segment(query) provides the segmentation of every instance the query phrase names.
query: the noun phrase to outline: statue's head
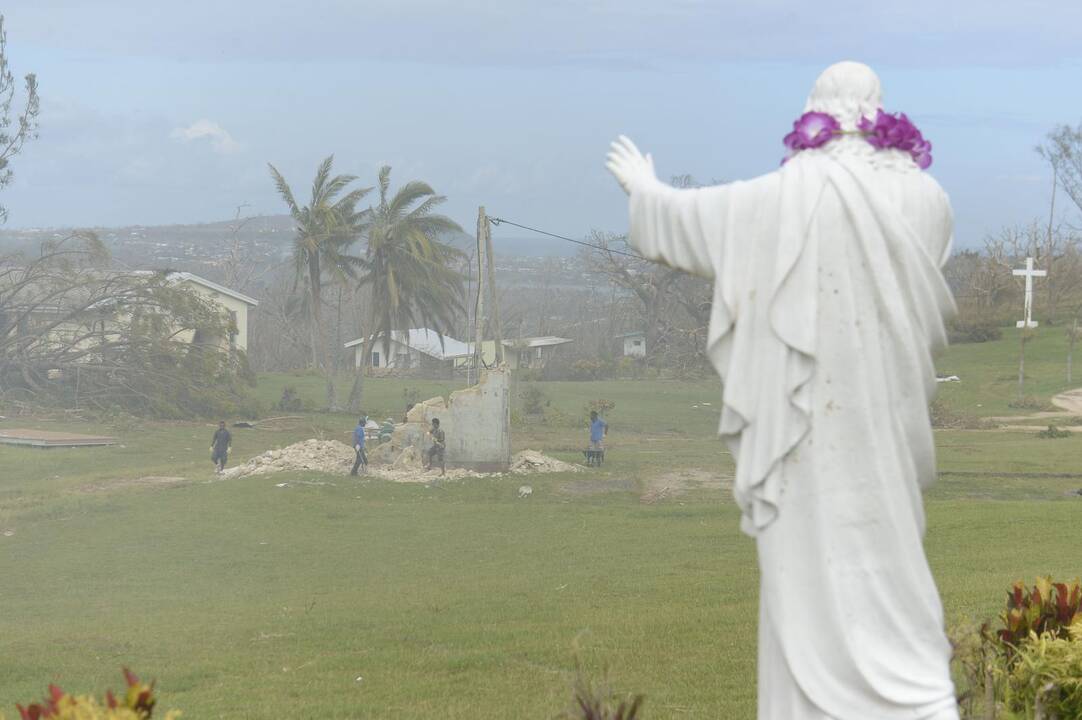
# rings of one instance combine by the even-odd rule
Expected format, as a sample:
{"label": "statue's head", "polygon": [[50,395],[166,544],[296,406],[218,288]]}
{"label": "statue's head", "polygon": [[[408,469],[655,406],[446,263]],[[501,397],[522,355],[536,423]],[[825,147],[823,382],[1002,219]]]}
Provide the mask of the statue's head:
{"label": "statue's head", "polygon": [[807,100],[805,111],[825,112],[835,117],[841,124],[843,130],[852,130],[861,116],[874,117],[877,109],[881,108],[881,88],[879,78],[871,68],[861,63],[849,61],[843,61],[830,66],[820,74]]}

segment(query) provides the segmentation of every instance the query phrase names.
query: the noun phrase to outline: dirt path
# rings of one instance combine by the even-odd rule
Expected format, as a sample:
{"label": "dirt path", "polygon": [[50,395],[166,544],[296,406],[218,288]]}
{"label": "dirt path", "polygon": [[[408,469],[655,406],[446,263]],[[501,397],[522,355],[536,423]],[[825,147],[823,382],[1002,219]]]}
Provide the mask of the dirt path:
{"label": "dirt path", "polygon": [[1051,403],[1061,409],[1056,411],[1043,411],[1025,415],[1003,416],[990,417],[986,419],[994,422],[1007,423],[1016,422],[1022,420],[1040,420],[1058,418],[1082,417],[1082,388],[1077,388],[1057,394],[1051,399]]}
{"label": "dirt path", "polygon": [[1071,416],[1082,416],[1082,388],[1078,388],[1072,390],[1066,391],[1057,395],[1052,398],[1052,403],[1061,408]]}

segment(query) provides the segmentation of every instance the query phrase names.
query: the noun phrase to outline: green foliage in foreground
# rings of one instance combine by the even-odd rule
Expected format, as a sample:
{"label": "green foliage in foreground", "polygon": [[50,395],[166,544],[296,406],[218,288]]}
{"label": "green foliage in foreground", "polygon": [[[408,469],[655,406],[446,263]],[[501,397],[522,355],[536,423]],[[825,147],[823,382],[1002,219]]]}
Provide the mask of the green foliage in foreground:
{"label": "green foliage in foreground", "polygon": [[954,663],[964,718],[996,717],[1017,720],[1082,717],[1082,616],[1079,611],[1082,600],[1082,586],[1077,579],[1069,583],[1054,583],[1050,577],[1038,577],[1032,589],[1019,580],[1007,592],[1007,609],[1000,616],[998,624],[986,623],[979,628],[969,626],[953,631]]}

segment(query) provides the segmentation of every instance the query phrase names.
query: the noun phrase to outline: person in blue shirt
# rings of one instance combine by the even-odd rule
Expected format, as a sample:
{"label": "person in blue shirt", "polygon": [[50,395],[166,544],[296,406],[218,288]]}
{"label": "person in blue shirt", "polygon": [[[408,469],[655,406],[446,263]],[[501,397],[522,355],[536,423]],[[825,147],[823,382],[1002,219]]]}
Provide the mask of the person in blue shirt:
{"label": "person in blue shirt", "polygon": [[606,422],[598,416],[597,411],[591,411],[590,418],[590,449],[593,451],[603,451],[603,440],[607,433],[608,428]]}
{"label": "person in blue shirt", "polygon": [[358,475],[358,470],[363,464],[365,472],[367,469],[367,458],[365,450],[365,427],[367,423],[367,417],[362,416],[353,432],[353,445],[356,452],[356,459],[350,474],[354,476]]}

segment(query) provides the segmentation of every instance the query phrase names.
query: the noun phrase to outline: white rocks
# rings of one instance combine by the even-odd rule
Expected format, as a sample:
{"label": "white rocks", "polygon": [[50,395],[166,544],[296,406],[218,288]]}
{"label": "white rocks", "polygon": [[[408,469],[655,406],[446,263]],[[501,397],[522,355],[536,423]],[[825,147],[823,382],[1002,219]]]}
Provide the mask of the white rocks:
{"label": "white rocks", "polygon": [[515,474],[566,472],[578,472],[582,470],[582,466],[570,464],[545,455],[535,450],[525,450],[513,455],[510,471]]}
{"label": "white rocks", "polygon": [[236,478],[273,473],[304,470],[341,475],[348,474],[355,459],[355,451],[347,445],[336,440],[309,439],[283,448],[270,450],[253,458],[241,465],[226,469],[221,476],[227,478]]}
{"label": "white rocks", "polygon": [[[336,475],[348,475],[355,459],[355,450],[336,440],[309,439],[283,448],[269,450],[252,458],[243,464],[226,469],[220,477],[230,479],[275,473],[307,471]],[[427,483],[442,480],[488,477],[499,474],[485,474],[459,468],[449,468],[442,477],[438,469],[424,470],[421,454],[415,446],[408,446],[394,453],[382,452],[369,452],[370,464],[364,477],[383,479],[395,482],[414,482]],[[512,457],[511,472],[517,474],[564,472],[577,472],[582,470],[581,466],[566,463],[533,450],[525,450]],[[287,487],[290,483],[277,483],[276,487]]]}

